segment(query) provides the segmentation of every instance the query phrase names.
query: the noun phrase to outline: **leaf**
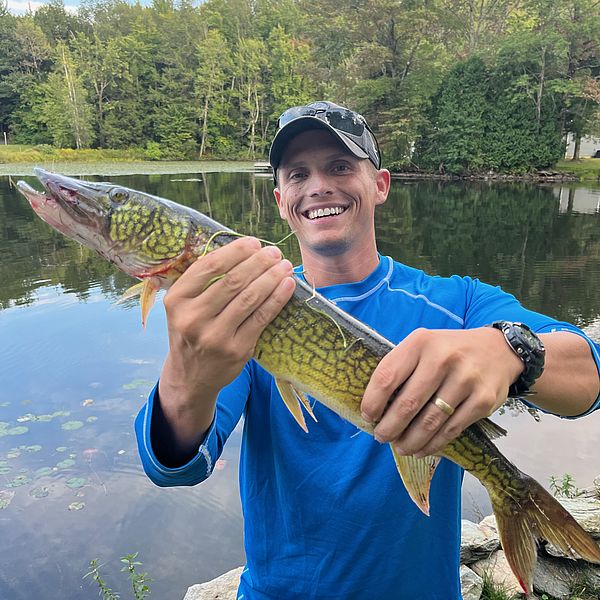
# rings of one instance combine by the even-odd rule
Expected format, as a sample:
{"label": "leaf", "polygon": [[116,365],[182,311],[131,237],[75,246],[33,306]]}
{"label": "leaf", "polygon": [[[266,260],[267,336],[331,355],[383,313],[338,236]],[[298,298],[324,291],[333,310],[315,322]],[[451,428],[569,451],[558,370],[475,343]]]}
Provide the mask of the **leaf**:
{"label": "leaf", "polygon": [[61,427],[64,430],[76,430],[82,427],[83,427],[84,423],[82,421],[78,421],[72,420],[74,421],[69,421],[62,424]]}
{"label": "leaf", "polygon": [[65,469],[69,468],[75,464],[75,460],[74,460],[70,458],[58,462],[56,466],[60,469]]}
{"label": "leaf", "polygon": [[4,490],[0,490],[0,509],[4,509],[8,507],[10,504],[15,494],[15,492],[14,491]]}
{"label": "leaf", "polygon": [[7,435],[21,435],[29,431],[29,428],[25,426],[16,426],[6,431]]}
{"label": "leaf", "polygon": [[31,491],[30,489],[29,495],[35,498],[43,498],[48,496],[50,492],[48,487],[44,486],[34,487]]}
{"label": "leaf", "polygon": [[8,483],[8,487],[14,488],[17,487],[31,483],[31,479],[25,475],[17,475],[12,481]]}
{"label": "leaf", "polygon": [[82,477],[73,477],[66,481],[67,488],[68,487],[72,489],[77,489],[82,487],[87,484],[87,479]]}
{"label": "leaf", "polygon": [[44,467],[37,469],[34,473],[34,478],[36,479],[42,477],[48,476],[48,475],[52,474],[53,470],[51,467]]}
{"label": "leaf", "polygon": [[72,502],[72,503],[68,505],[68,510],[71,511],[78,511],[84,508],[86,503],[82,502]]}

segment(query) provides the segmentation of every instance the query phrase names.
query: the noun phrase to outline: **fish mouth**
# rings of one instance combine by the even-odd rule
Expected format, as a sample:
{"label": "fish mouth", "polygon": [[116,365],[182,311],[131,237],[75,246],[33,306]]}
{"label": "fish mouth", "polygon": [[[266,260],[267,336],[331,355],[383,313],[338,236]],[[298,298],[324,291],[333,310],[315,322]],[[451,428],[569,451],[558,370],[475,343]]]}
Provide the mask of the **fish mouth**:
{"label": "fish mouth", "polygon": [[107,188],[107,184],[97,184],[83,181],[50,172],[40,168],[35,168],[34,173],[45,189],[42,193],[23,181],[17,181],[17,189],[26,198],[37,215],[50,225],[65,235],[80,242],[88,241],[92,232],[97,234],[101,232],[109,208]]}

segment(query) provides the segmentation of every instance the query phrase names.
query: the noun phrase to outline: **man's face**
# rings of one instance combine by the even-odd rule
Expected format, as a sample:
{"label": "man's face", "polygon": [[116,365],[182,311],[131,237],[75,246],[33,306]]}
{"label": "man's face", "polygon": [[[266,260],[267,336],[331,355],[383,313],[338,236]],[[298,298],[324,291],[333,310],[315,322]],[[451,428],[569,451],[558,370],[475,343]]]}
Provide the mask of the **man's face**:
{"label": "man's face", "polygon": [[373,246],[375,238],[374,223],[374,207],[384,202],[389,190],[389,172],[385,170],[376,170],[369,161],[356,158],[328,131],[316,129],[304,132],[293,138],[286,150],[277,173],[278,186],[274,191],[281,217],[287,220],[291,228],[295,232],[303,250],[324,256],[338,256],[349,251],[359,252]]}

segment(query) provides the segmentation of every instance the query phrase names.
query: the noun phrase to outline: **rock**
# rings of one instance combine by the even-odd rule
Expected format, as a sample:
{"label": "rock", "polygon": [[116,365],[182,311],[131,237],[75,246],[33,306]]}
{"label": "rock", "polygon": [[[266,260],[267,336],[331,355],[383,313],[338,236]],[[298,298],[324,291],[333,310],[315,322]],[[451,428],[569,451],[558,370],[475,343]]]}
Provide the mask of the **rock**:
{"label": "rock", "polygon": [[470,564],[481,558],[486,557],[499,548],[500,543],[498,534],[495,530],[483,524],[476,524],[463,518],[461,528],[461,545],[460,554],[461,564]]}
{"label": "rock", "polygon": [[480,600],[481,595],[483,588],[483,579],[468,567],[463,564],[460,569],[461,593],[462,591],[463,600]]}
{"label": "rock", "polygon": [[236,600],[236,594],[239,584],[240,576],[244,567],[238,567],[208,582],[200,584],[196,584],[188,588],[183,600]]}
{"label": "rock", "polygon": [[478,525],[483,526],[491,530],[497,534],[498,534],[498,529],[496,520],[495,516],[492,514],[483,519]]}
{"label": "rock", "polygon": [[504,551],[498,550],[490,556],[480,560],[470,566],[473,571],[481,577],[487,577],[495,584],[504,588],[508,594],[516,594],[523,593],[517,579],[510,569]]}
{"label": "rock", "polygon": [[534,588],[538,593],[547,594],[559,600],[568,600],[570,597],[570,591],[571,585],[577,574],[577,568],[573,562],[540,556],[538,556],[538,560],[534,574]]}

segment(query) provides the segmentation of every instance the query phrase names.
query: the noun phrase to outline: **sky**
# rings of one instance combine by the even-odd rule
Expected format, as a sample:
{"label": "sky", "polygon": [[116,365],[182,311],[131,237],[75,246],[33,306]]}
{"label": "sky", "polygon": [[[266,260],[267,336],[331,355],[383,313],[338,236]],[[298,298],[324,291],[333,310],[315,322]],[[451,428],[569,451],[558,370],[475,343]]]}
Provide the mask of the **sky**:
{"label": "sky", "polygon": [[[13,14],[18,15],[25,14],[30,8],[35,11],[38,8],[48,2],[37,0],[7,0],[7,4],[8,8]],[[81,3],[81,0],[64,0],[64,4],[67,11],[75,12]],[[141,4],[149,4],[150,0],[141,0]],[[1,5],[6,0],[0,0]]]}
{"label": "sky", "polygon": [[[8,0],[7,4],[10,11],[14,14],[23,14],[27,12],[30,7],[34,11],[47,2],[32,0]],[[79,0],[64,0],[66,10],[74,12],[80,4]]]}

